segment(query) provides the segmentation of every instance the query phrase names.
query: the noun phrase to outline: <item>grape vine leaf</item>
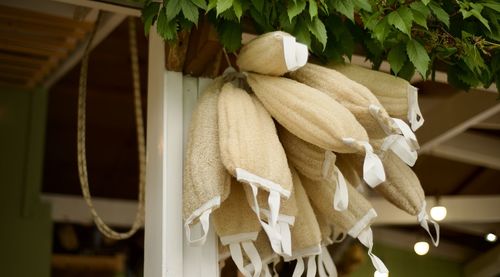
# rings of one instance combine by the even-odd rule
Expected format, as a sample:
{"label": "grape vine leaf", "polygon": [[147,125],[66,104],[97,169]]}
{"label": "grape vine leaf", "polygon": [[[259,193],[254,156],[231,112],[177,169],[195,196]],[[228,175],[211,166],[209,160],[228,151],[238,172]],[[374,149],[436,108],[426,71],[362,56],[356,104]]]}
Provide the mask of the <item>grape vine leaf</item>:
{"label": "grape vine leaf", "polygon": [[428,54],[426,50],[417,40],[413,39],[412,39],[408,41],[406,45],[406,49],[408,56],[410,60],[413,64],[418,72],[425,78],[429,65],[430,59]]}

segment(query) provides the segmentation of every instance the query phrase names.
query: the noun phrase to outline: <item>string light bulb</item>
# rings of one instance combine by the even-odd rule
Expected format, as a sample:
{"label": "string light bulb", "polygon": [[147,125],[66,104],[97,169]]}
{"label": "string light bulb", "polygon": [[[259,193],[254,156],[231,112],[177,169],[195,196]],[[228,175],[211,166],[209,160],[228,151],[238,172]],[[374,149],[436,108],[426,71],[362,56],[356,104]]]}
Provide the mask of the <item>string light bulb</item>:
{"label": "string light bulb", "polygon": [[418,255],[422,256],[427,254],[429,250],[429,244],[427,242],[423,241],[418,241],[420,242],[415,243],[414,248],[415,253]]}
{"label": "string light bulb", "polygon": [[430,213],[431,217],[436,221],[441,221],[445,219],[447,215],[447,210],[445,206],[440,205],[440,201],[439,197],[436,197],[436,204],[435,206],[431,208]]}
{"label": "string light bulb", "polygon": [[497,236],[493,233],[488,233],[487,235],[486,233],[485,239],[489,242],[495,242],[497,240]]}

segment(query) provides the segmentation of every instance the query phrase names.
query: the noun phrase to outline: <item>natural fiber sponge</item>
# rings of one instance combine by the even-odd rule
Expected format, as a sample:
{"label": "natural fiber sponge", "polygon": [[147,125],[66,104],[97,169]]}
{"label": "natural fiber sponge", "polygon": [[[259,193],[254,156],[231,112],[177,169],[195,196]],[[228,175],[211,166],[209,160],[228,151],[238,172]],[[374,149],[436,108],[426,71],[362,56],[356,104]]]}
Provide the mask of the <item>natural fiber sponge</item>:
{"label": "natural fiber sponge", "polygon": [[292,71],[302,66],[307,62],[308,54],[308,49],[306,45],[296,42],[296,38],[287,33],[280,31],[276,31],[260,35],[243,46],[240,51],[237,58],[237,64],[241,71],[245,71],[254,72],[266,75],[280,76],[290,71]]}
{"label": "natural fiber sponge", "polygon": [[378,192],[382,194],[386,199],[397,207],[412,215],[416,215],[421,212],[425,199],[424,191],[418,178],[411,168],[398,158],[396,155],[389,151],[385,155],[383,159],[384,168],[386,173],[386,181],[375,188]]}
{"label": "natural fiber sponge", "polygon": [[318,90],[293,80],[281,77],[275,77],[249,73],[247,79],[249,85],[271,115],[283,126],[293,134],[306,141],[327,150],[342,153],[351,153],[363,150],[356,144],[346,144],[343,139],[346,138],[351,138],[357,141],[368,142],[368,136],[365,130],[357,121],[351,112],[335,100],[324,93]]}
{"label": "natural fiber sponge", "polygon": [[[222,85],[222,79],[218,78],[204,91],[197,104],[193,112],[189,128],[186,154],[184,164],[183,193],[183,215],[186,226],[186,232],[190,235],[191,224],[197,222],[200,217],[205,213],[206,221],[208,220],[208,216],[212,210],[217,208],[228,196],[230,191],[230,176],[223,165],[220,154],[219,145],[218,116],[217,112],[218,99]],[[206,232],[198,242],[203,244]],[[208,228],[207,222],[204,222],[204,227]],[[188,235],[188,240],[194,243],[190,237]]]}
{"label": "natural fiber sponge", "polygon": [[382,107],[377,98],[371,93],[369,89],[362,85],[353,81],[337,71],[323,66],[308,63],[303,67],[289,74],[291,78],[322,91],[337,101],[349,110],[366,130],[370,138],[384,138],[387,134],[380,122],[380,118],[385,120],[386,128],[391,128],[392,124],[390,117],[385,110],[381,108],[379,117],[375,117],[370,109],[371,105]]}
{"label": "natural fiber sponge", "polygon": [[[292,188],[292,179],[285,153],[278,137],[274,123],[271,117],[258,101],[254,99],[245,91],[232,85],[231,83],[226,83],[223,88],[219,100],[219,125],[220,151],[223,163],[226,168],[233,176],[237,177],[237,168],[242,169],[267,180],[279,186],[278,190],[282,196],[288,197]],[[270,191],[273,190],[264,184],[260,184],[263,189]]]}
{"label": "natural fiber sponge", "polygon": [[422,125],[424,121],[418,105],[418,96],[417,89],[407,81],[401,78],[385,73],[350,64],[333,64],[327,66],[340,72],[350,79],[367,87],[377,98],[382,105],[387,111],[389,115],[410,122],[413,130],[417,130]]}

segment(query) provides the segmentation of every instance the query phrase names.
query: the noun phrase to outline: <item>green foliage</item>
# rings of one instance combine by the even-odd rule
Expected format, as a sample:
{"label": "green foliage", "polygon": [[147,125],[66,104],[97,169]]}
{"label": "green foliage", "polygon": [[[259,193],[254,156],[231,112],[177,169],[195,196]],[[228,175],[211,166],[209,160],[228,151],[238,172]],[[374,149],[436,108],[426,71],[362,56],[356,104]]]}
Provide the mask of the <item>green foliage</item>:
{"label": "green foliage", "polygon": [[156,24],[157,31],[165,39],[170,41],[175,40],[179,30],[190,28],[198,23],[200,17],[207,16],[217,29],[221,42],[228,51],[237,51],[241,45],[241,38],[243,22],[252,22],[258,32],[281,30],[291,33],[301,42],[307,44],[313,55],[323,61],[344,62],[346,57],[350,59],[355,50],[369,59],[377,69],[385,59],[390,63],[392,72],[396,75],[408,79],[417,72],[425,78],[432,76],[436,66],[447,71],[449,82],[457,87],[467,89],[477,86],[488,86],[493,82],[500,83],[500,2],[496,0],[368,0],[272,0],[165,0],[161,3],[146,0],[144,4],[142,19],[147,33],[152,25]]}

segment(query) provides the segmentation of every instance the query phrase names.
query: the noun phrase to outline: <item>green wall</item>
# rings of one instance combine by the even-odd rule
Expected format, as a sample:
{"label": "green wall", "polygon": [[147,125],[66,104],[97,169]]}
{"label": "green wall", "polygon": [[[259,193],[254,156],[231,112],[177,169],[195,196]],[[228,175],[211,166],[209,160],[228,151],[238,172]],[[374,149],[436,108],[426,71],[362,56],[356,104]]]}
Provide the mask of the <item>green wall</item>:
{"label": "green wall", "polygon": [[2,221],[0,231],[0,243],[2,250],[0,254],[0,276],[29,276],[46,277],[50,276],[50,267],[52,228],[49,205],[40,201],[40,194],[42,178],[47,100],[47,91],[35,90],[28,91],[0,88],[0,217]]}
{"label": "green wall", "polygon": [[[404,276],[405,277],[459,277],[463,276],[462,271],[462,266],[458,263],[439,258],[437,258],[427,255],[423,256],[419,256],[412,251],[408,251],[377,244],[374,246],[374,252],[385,264],[388,268],[390,272],[389,276],[396,277]],[[350,277],[364,277],[373,276],[375,270],[372,265],[370,259],[366,257],[364,264],[353,273]]]}

